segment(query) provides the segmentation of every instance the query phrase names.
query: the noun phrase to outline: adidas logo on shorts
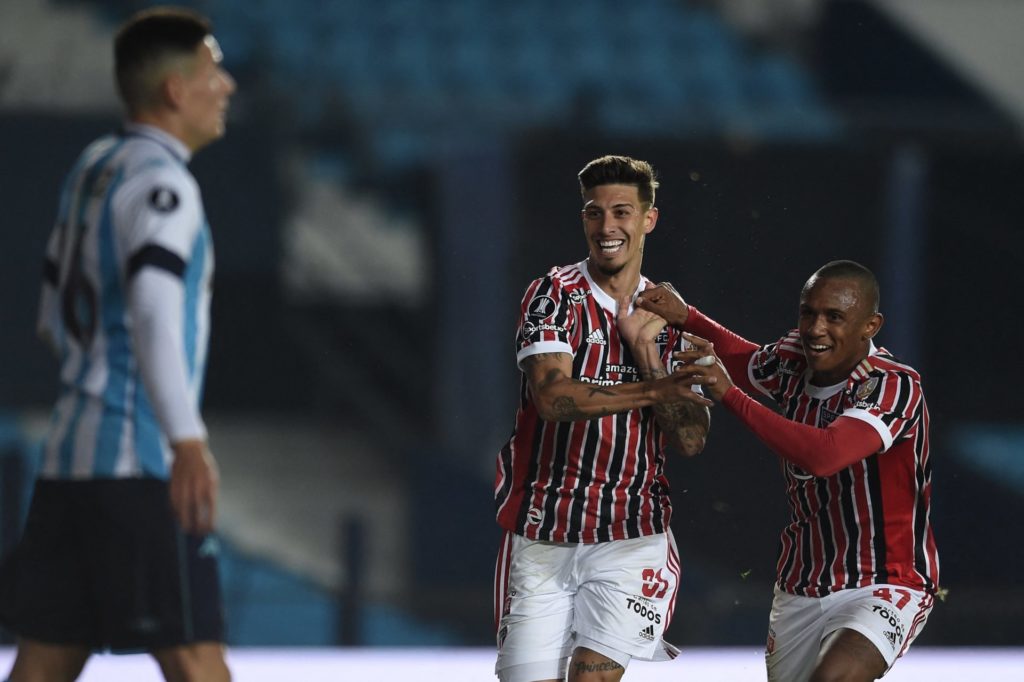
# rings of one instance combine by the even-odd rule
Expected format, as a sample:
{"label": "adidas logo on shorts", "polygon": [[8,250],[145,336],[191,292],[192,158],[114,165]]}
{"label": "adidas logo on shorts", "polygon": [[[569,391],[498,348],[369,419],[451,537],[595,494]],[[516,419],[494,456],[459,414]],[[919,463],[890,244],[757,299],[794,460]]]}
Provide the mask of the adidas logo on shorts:
{"label": "adidas logo on shorts", "polygon": [[590,334],[585,339],[588,344],[601,345],[606,345],[607,343],[603,333],[600,329],[596,329]]}
{"label": "adidas logo on shorts", "polygon": [[639,636],[649,641],[654,641],[655,637],[654,625],[652,624],[645,628],[639,632]]}
{"label": "adidas logo on shorts", "polygon": [[884,633],[886,637],[894,648],[896,647],[896,642],[897,636],[895,632],[890,632],[888,631]]}
{"label": "adidas logo on shorts", "polygon": [[209,535],[202,542],[197,551],[198,557],[214,557],[218,555],[220,551],[219,542],[214,536]]}

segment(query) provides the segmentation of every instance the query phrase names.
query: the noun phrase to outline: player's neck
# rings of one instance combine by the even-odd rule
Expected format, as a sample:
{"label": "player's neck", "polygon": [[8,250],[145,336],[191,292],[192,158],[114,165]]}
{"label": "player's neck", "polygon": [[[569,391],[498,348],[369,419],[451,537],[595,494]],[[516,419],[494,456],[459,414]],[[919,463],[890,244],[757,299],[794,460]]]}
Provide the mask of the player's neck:
{"label": "player's neck", "polygon": [[191,143],[186,134],[182,122],[170,112],[162,111],[149,111],[145,112],[138,112],[130,117],[130,122],[149,125],[160,129],[179,140],[189,149],[190,153],[197,151],[197,146]]}
{"label": "player's neck", "polygon": [[591,260],[589,266],[590,276],[596,285],[607,294],[616,300],[627,294],[631,295],[639,288],[640,278],[640,271],[639,264],[629,265],[614,273],[609,273],[594,266]]}
{"label": "player's neck", "polygon": [[812,372],[810,380],[810,384],[817,387],[829,387],[837,385],[848,380],[853,371],[863,359],[862,358],[847,368],[832,369],[826,372]]}

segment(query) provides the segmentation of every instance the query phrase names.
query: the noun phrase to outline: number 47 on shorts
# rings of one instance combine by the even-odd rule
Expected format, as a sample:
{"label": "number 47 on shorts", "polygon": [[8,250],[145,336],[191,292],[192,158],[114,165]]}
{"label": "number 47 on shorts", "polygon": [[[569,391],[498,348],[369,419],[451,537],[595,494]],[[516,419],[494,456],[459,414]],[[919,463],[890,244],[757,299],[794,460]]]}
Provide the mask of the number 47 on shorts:
{"label": "number 47 on shorts", "polygon": [[[874,590],[873,596],[879,597],[895,605],[897,609],[902,609],[913,597],[912,593],[908,590],[896,588],[892,589],[885,587]],[[893,595],[894,591],[899,598],[894,603]]]}

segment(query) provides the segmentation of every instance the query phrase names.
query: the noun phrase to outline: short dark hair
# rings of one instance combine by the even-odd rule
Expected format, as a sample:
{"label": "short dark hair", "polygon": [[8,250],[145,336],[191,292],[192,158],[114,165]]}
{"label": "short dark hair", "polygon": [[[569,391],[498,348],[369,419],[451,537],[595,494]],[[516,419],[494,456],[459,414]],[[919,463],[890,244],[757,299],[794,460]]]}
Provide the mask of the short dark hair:
{"label": "short dark hair", "polygon": [[816,271],[806,282],[801,293],[805,294],[818,279],[848,279],[856,281],[860,285],[862,293],[866,295],[872,313],[879,312],[880,291],[877,279],[872,271],[866,267],[852,260],[836,260],[825,264]]}
{"label": "short dark hair", "polygon": [[212,26],[208,19],[188,9],[175,7],[156,7],[136,13],[119,28],[114,43],[115,72],[119,94],[131,113],[150,106],[154,103],[159,79],[169,59],[192,56],[205,38],[212,33]]}
{"label": "short dark hair", "polygon": [[589,161],[578,175],[582,195],[597,186],[613,184],[633,185],[637,187],[640,200],[649,207],[655,203],[655,191],[659,185],[654,168],[648,162],[631,158],[626,156],[608,155]]}

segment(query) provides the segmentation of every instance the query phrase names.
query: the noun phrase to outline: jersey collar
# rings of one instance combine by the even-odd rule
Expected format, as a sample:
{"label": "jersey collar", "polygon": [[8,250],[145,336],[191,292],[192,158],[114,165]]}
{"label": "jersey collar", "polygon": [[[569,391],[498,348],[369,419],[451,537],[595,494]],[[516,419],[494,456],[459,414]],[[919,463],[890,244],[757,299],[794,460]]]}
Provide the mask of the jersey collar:
{"label": "jersey collar", "polygon": [[[589,260],[585,260],[579,263],[577,267],[581,270],[592,292],[593,297],[597,301],[599,305],[613,314],[617,314],[617,302],[594,281],[589,271]],[[632,296],[630,307],[628,313],[632,311],[633,307],[632,303],[636,298],[646,287],[648,280],[641,273],[637,288]]]}
{"label": "jersey collar", "polygon": [[187,164],[191,159],[191,153],[187,146],[179,139],[159,127],[145,124],[129,122],[124,124],[125,135],[144,137],[156,142],[171,151],[174,156]]}
{"label": "jersey collar", "polygon": [[822,400],[827,399],[846,387],[852,382],[861,379],[866,378],[871,369],[870,363],[867,358],[877,354],[878,350],[873,341],[869,341],[869,352],[867,357],[858,364],[847,378],[840,382],[830,386],[815,386],[810,383],[811,371],[809,367],[806,370],[806,381],[804,391],[810,397]]}

